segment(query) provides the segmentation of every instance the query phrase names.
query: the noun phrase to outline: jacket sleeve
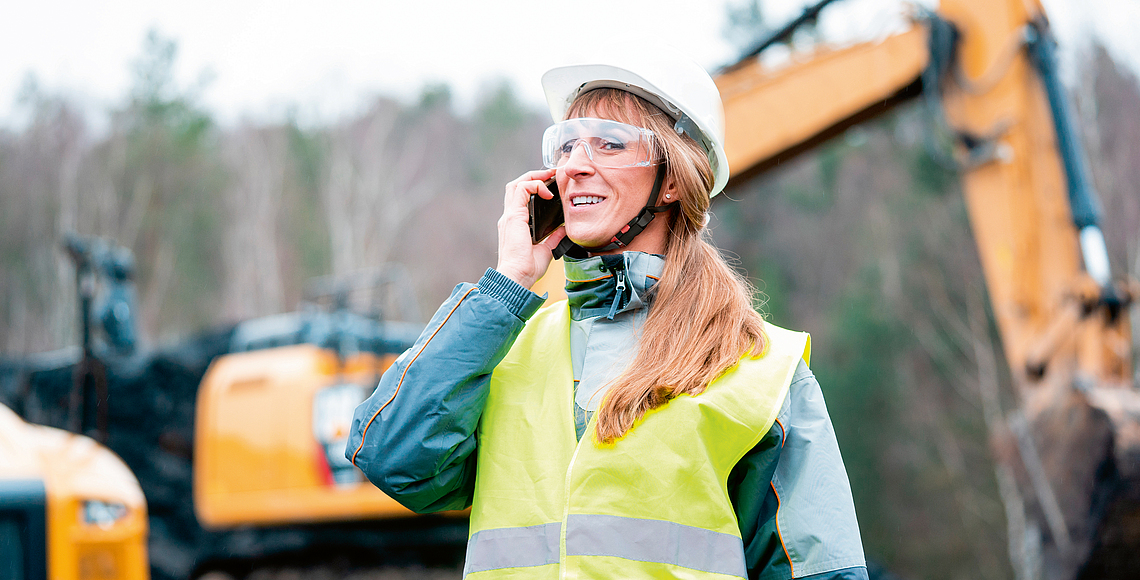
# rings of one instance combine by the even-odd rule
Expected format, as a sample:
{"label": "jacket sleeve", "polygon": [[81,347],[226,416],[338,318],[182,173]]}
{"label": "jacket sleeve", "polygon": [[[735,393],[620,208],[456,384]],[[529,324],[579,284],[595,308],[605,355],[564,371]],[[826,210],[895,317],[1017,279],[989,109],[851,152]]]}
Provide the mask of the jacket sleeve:
{"label": "jacket sleeve", "polygon": [[346,457],[386,494],[417,513],[466,508],[471,504],[475,476],[476,444],[475,432],[487,395],[491,372],[507,353],[529,317],[537,311],[544,299],[490,268],[477,285],[460,284],[438,310],[414,345],[400,356],[384,374],[373,394],[356,408],[346,448]]}
{"label": "jacket sleeve", "polygon": [[740,526],[750,579],[866,580],[868,576],[849,483],[819,384],[805,363],[801,361],[775,423],[758,445],[741,460],[730,474],[728,488]]}

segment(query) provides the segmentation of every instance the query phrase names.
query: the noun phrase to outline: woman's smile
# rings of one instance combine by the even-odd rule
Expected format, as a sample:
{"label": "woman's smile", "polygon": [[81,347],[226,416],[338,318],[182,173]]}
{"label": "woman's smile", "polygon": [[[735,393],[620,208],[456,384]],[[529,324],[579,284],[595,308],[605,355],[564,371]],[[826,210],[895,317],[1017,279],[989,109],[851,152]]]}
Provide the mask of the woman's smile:
{"label": "woman's smile", "polygon": [[588,195],[578,195],[570,199],[570,204],[575,208],[579,207],[596,205],[602,203],[605,198],[600,196]]}

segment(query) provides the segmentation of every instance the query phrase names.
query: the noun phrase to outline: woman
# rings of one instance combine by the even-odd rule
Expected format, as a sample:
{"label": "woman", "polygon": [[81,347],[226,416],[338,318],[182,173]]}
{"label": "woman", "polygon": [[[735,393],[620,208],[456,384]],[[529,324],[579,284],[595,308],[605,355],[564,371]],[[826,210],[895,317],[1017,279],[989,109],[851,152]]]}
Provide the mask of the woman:
{"label": "woman", "polygon": [[[419,341],[388,370],[374,394],[357,409],[346,454],[381,489],[417,513],[472,507],[465,576],[473,578],[632,578],[636,577],[867,578],[848,482],[819,387],[807,366],[808,336],[766,324],[751,308],[751,291],[708,242],[705,228],[710,198],[724,188],[728,175],[720,97],[712,80],[698,65],[667,51],[656,51],[631,60],[555,68],[542,77],[555,123],[543,137],[544,170],[530,171],[507,185],[499,232],[499,262],[477,285],[461,284],[433,318]],[[549,180],[556,182],[567,222],[542,243],[531,244],[526,205],[532,194],[550,200]],[[566,253],[567,301],[538,311],[544,300],[527,290],[547,269],[554,251]]]}

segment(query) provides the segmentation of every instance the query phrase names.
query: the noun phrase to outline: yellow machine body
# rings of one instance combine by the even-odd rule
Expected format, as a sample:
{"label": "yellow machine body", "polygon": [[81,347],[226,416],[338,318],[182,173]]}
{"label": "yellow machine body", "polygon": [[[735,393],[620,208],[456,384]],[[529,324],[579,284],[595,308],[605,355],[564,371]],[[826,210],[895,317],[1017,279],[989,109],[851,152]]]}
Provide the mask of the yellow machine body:
{"label": "yellow machine body", "polygon": [[[23,561],[20,567],[29,579],[41,568],[51,580],[146,580],[149,576],[146,542],[147,528],[146,502],[138,481],[118,456],[89,438],[58,429],[28,424],[7,407],[0,405],[0,514],[11,514],[14,502],[5,500],[5,493],[18,488],[42,490],[44,527],[42,537],[32,537],[32,532],[16,543],[28,545],[24,553],[46,555],[46,562]],[[25,532],[39,527],[29,525],[24,519]],[[41,551],[38,546],[40,542],[47,544]]]}
{"label": "yellow machine body", "polygon": [[402,517],[414,514],[371,485],[343,456],[354,407],[372,392],[381,373],[394,361],[396,355],[357,354],[341,362],[335,352],[312,345],[294,345],[226,355],[213,362],[199,389],[195,428],[194,503],[199,522],[213,528]]}

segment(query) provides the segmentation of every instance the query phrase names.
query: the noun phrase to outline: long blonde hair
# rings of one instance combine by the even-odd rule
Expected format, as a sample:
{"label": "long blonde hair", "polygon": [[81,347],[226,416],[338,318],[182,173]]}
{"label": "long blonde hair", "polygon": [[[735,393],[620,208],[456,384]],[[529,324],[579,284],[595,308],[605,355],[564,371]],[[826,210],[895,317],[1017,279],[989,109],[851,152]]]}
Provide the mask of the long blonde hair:
{"label": "long blonde hair", "polygon": [[680,394],[696,395],[704,391],[709,383],[737,364],[743,356],[760,356],[768,346],[762,318],[752,307],[753,287],[729,265],[711,243],[704,225],[714,176],[705,152],[690,136],[674,132],[673,120],[657,107],[637,96],[618,89],[602,88],[581,94],[568,109],[567,118],[603,113],[616,120],[648,128],[656,134],[666,166],[665,184],[674,184],[680,207],[658,217],[670,220],[662,279],[652,288],[652,302],[641,334],[637,353],[626,371],[613,381],[597,413],[596,436],[599,442],[610,443],[621,437],[648,411],[659,407]]}

